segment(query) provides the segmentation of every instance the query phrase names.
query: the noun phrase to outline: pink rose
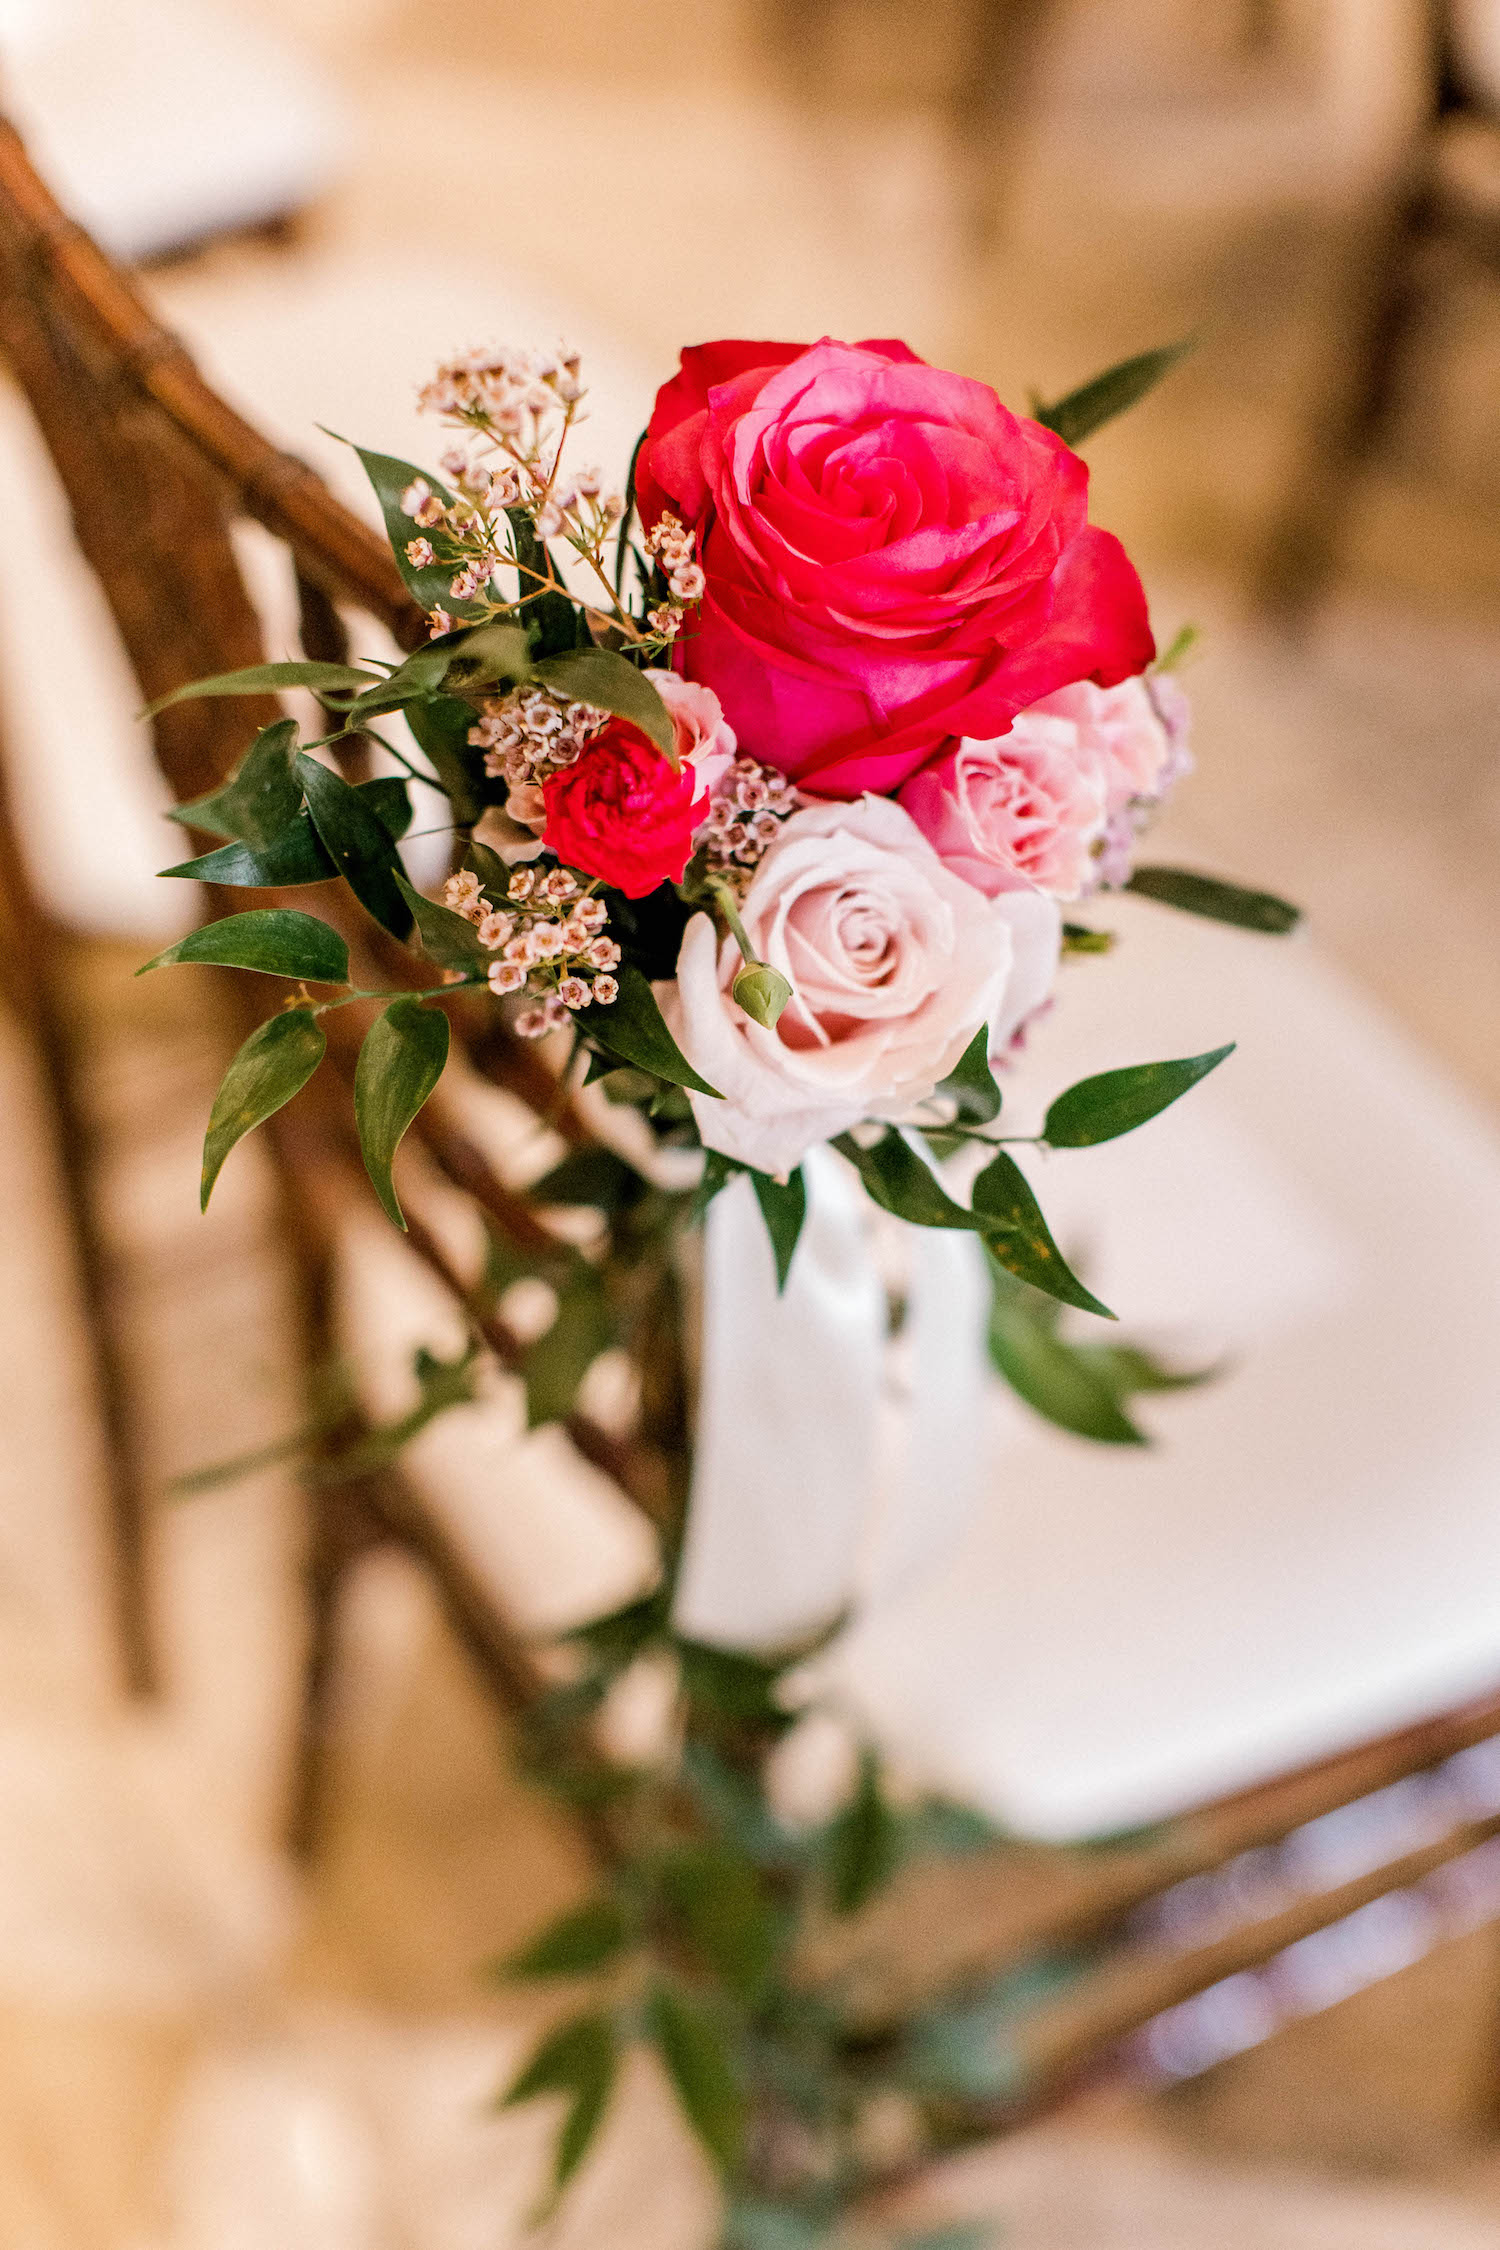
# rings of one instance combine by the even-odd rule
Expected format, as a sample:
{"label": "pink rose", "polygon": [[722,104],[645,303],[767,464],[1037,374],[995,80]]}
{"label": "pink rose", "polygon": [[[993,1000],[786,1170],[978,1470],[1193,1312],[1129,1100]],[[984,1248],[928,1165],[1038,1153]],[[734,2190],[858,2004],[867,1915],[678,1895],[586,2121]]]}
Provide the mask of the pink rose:
{"label": "pink rose", "polygon": [[1108,685],[1142,669],[1154,652],[1140,582],[1117,541],[1087,523],[1087,469],[1051,432],[1009,413],[988,386],[928,366],[896,342],[850,346],[826,340],[812,347],[723,341],[684,352],[681,373],[658,394],[637,483],[647,524],[669,509],[694,528],[707,589],[678,646],[679,669],[718,692],[743,749],[828,797],[893,790],[950,737],[992,738],[1040,696],[1084,676]]}
{"label": "pink rose", "polygon": [[1079,756],[1078,728],[1065,718],[1044,716],[1045,707],[1036,707],[1018,717],[1008,733],[990,742],[962,741],[951,752],[925,766],[903,786],[899,801],[953,872],[990,896],[1028,886],[1058,899],[1075,899],[1088,887],[1094,871],[1094,848],[1104,829],[1106,814],[1104,777],[1098,761]]}
{"label": "pink rose", "polygon": [[703,1144],[774,1175],[788,1171],[814,1145],[871,1116],[904,1117],[951,1070],[980,1025],[990,1026],[992,1050],[999,1053],[1050,990],[1058,957],[1060,925],[1056,906],[1031,890],[990,900],[948,871],[902,808],[886,799],[866,797],[853,803],[821,803],[798,810],[762,859],[739,910],[754,951],[789,979],[794,993],[774,1029],[756,1024],[730,997],[743,957],[706,914],[693,917],[684,934],[674,982],[656,988],[683,1053],[724,1099],[691,1096]]}
{"label": "pink rose", "polygon": [[1059,899],[1074,899],[1101,885],[1127,881],[1141,815],[1186,768],[1187,704],[1174,682],[1136,677],[1108,688],[1080,681],[1055,692],[1018,715],[1008,732],[990,741],[965,740],[917,772],[900,791],[900,800],[954,872],[991,895],[1026,883]]}
{"label": "pink rose", "polygon": [[1157,700],[1165,694],[1174,697],[1185,745],[1187,701],[1173,682],[1134,677],[1105,688],[1083,679],[1054,692],[1031,708],[1025,717],[1050,717],[1070,722],[1076,731],[1080,757],[1094,762],[1105,790],[1107,812],[1113,814],[1135,799],[1157,799],[1166,785],[1174,747]]}
{"label": "pink rose", "polygon": [[1115,889],[1127,885],[1134,869],[1137,842],[1157,803],[1193,765],[1189,745],[1190,705],[1180,686],[1168,675],[1154,675],[1141,687],[1161,728],[1165,752],[1145,791],[1127,796],[1117,793],[1136,780],[1136,769],[1122,764],[1116,769],[1117,795],[1099,852],[1096,873],[1098,885]]}
{"label": "pink rose", "polygon": [[672,720],[678,759],[695,774],[700,794],[712,794],[725,778],[738,748],[735,734],[725,718],[721,702],[713,690],[668,671],[652,669],[645,675],[660,695]]}

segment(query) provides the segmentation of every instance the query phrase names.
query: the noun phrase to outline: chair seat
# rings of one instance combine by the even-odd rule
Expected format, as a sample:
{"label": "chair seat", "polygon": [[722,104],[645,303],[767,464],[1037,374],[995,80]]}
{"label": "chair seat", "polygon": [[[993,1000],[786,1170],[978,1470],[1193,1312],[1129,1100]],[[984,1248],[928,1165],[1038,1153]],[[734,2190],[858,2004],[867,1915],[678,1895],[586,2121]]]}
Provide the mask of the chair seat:
{"label": "chair seat", "polygon": [[1059,1840],[1146,1823],[1439,1710],[1500,1680],[1500,1388],[1500,1145],[1470,1104],[1305,942],[1275,944],[1120,898],[1096,915],[1124,933],[1115,955],[1068,970],[1054,1015],[1035,1033],[1005,1110],[1011,1131],[1029,1131],[1050,1094],[1099,1067],[1198,1051],[1237,1037],[1240,1051],[1209,1081],[1148,1129],[1097,1150],[1060,1153],[1030,1167],[1054,1230],[1122,1320],[1197,1365],[1226,1356],[1229,1371],[1204,1388],[1144,1402],[1153,1447],[1105,1449],[1054,1431],[997,1386],[990,1417],[991,1500],[943,1566],[859,1625],[838,1654],[834,1675],[901,1756],[1028,1832]]}
{"label": "chair seat", "polygon": [[9,103],[68,208],[114,256],[129,262],[295,214],[323,192],[337,175],[347,137],[343,106],[331,84],[273,35],[208,0],[10,0],[0,12],[0,41]]}

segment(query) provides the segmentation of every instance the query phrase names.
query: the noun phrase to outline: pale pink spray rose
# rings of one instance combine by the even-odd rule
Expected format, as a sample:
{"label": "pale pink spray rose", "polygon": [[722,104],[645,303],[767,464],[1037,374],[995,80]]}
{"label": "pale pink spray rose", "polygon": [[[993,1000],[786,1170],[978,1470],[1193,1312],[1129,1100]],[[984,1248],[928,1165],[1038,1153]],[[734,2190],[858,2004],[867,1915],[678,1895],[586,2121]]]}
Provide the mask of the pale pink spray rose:
{"label": "pale pink spray rose", "polygon": [[653,669],[644,674],[662,698],[673,724],[678,759],[695,771],[703,792],[711,795],[726,776],[738,748],[735,734],[726,719],[718,696],[712,689],[668,671]]}
{"label": "pale pink spray rose", "polygon": [[1092,879],[1095,847],[1104,830],[1107,808],[1104,775],[1097,761],[1080,754],[1079,729],[1070,719],[1034,709],[1021,714],[1004,736],[988,741],[965,740],[911,778],[900,793],[900,801],[953,872],[989,896],[1028,887],[1059,899],[1077,899]]}
{"label": "pale pink spray rose", "polygon": [[724,1098],[690,1097],[703,1144],[772,1175],[785,1173],[812,1147],[867,1117],[907,1115],[954,1066],[979,1025],[990,1026],[992,1052],[1000,1053],[1052,988],[1061,927],[1055,904],[1030,889],[989,900],[946,868],[908,815],[890,800],[867,797],[851,802],[808,805],[793,816],[761,862],[739,910],[752,948],[791,983],[794,993],[774,1029],[755,1023],[730,996],[743,956],[707,915],[695,915],[684,934],[675,981],[657,992],[686,1059]]}
{"label": "pale pink spray rose", "polygon": [[1170,777],[1168,770],[1173,761],[1173,743],[1158,699],[1172,697],[1185,735],[1187,701],[1172,681],[1136,676],[1105,689],[1086,679],[1052,693],[1021,716],[1046,716],[1070,722],[1076,730],[1079,757],[1096,765],[1106,795],[1106,813],[1113,814],[1133,800],[1159,798]]}
{"label": "pale pink spray rose", "polygon": [[1006,734],[987,741],[964,740],[914,775],[899,799],[953,870],[991,896],[1026,884],[1062,900],[1077,898],[1103,881],[1125,880],[1137,825],[1130,809],[1156,800],[1186,766],[1186,702],[1174,683],[1137,677],[1105,689],[1085,680],[1055,692],[1021,713]]}

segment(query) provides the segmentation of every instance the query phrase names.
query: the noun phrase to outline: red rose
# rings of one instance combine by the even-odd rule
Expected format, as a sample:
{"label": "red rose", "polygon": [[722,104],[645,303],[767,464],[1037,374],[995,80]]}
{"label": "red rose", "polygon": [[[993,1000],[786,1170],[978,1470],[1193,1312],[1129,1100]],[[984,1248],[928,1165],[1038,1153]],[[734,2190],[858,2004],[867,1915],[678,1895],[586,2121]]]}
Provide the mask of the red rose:
{"label": "red rose", "polygon": [[693,807],[699,779],[688,765],[676,771],[647,736],[630,722],[616,718],[595,736],[573,764],[551,773],[543,783],[544,808],[543,841],[566,866],[602,880],[631,898],[643,897],[664,882],[680,880],[692,852],[695,823]]}
{"label": "red rose", "polygon": [[1021,709],[1082,678],[1108,686],[1143,670],[1155,652],[1141,584],[1117,540],[1087,523],[1087,471],[1081,460],[1040,424],[1011,415],[988,386],[927,366],[897,342],[845,345],[827,340],[811,347],[724,341],[683,351],[681,372],[658,393],[637,478],[644,521],[670,510],[695,529],[708,590],[679,643],[678,667],[717,692],[742,748],[828,797],[892,791],[951,737],[993,739]]}

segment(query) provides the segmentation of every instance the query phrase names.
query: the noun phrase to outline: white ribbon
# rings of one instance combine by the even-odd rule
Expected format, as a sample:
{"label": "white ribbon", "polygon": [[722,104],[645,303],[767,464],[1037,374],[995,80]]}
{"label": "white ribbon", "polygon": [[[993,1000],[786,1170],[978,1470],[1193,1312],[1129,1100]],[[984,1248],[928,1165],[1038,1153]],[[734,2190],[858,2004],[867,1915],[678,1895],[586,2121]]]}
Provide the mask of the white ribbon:
{"label": "white ribbon", "polygon": [[[979,1498],[987,1288],[981,1251],[970,1236],[883,1223],[841,1158],[818,1147],[803,1161],[809,1207],[786,1290],[778,1297],[767,1235],[748,1179],[736,1179],[714,1199],[705,1226],[702,1367],[695,1472],[674,1616],[678,1631],[692,1638],[741,1648],[774,1647],[815,1629],[850,1607],[889,1594],[945,1549]],[[906,1314],[898,1344],[890,1347],[885,1268],[888,1250],[904,1255]]]}

